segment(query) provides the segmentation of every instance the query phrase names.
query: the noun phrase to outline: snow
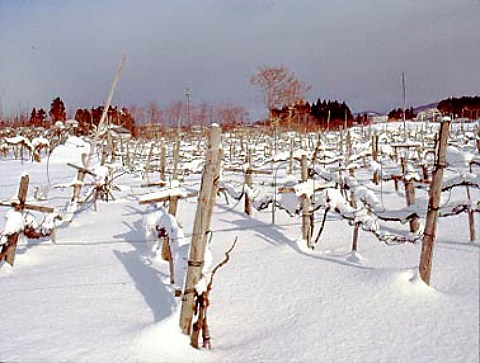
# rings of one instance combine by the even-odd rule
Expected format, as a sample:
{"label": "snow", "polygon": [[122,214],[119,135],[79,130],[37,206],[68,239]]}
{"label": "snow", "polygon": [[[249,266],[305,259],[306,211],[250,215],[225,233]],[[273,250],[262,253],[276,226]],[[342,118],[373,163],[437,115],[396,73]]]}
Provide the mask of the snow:
{"label": "snow", "polygon": [[49,163],[56,164],[62,164],[71,163],[78,166],[82,166],[82,154],[88,155],[90,151],[90,145],[86,142],[80,138],[75,136],[70,136],[65,143],[58,146],[53,150],[48,160]]}
{"label": "snow", "polygon": [[10,210],[9,210],[5,216],[6,220],[5,226],[3,230],[3,234],[7,236],[10,235],[21,232],[24,229],[25,223],[22,213],[19,212],[12,209]]}
{"label": "snow", "polygon": [[43,137],[37,137],[32,139],[32,144],[34,148],[36,148],[42,146],[50,146],[50,144],[49,140]]}
{"label": "snow", "polygon": [[[189,346],[189,338],[181,334],[178,325],[181,297],[174,297],[173,290],[182,285],[197,203],[193,198],[179,200],[177,218],[170,216],[165,208],[138,205],[144,196],[134,194],[131,187],[139,184],[141,173],[124,175],[115,180],[123,188],[114,192],[115,202],[98,202],[98,211],[87,205],[74,206],[70,221],[56,230],[56,244],[22,239],[19,243],[14,269],[0,263],[2,314],[0,361],[33,362],[321,362],[479,362],[479,243],[469,243],[467,214],[439,219],[434,254],[431,286],[425,285],[417,274],[421,243],[387,246],[369,232],[360,231],[358,252],[351,252],[352,226],[338,214],[329,213],[321,239],[313,251],[305,248],[305,241],[299,240],[300,230],[299,218],[277,210],[273,226],[270,211],[255,211],[252,217],[243,213],[243,203],[227,204],[219,197],[214,208],[203,279],[196,285],[197,291],[205,291],[211,268],[221,261],[237,235],[238,241],[229,261],[215,276],[208,313],[213,349],[198,351]],[[89,151],[88,142],[71,137],[66,144],[53,150],[47,175],[47,165],[0,159],[0,201],[16,195],[20,176],[27,171],[32,185],[62,184],[74,179],[77,171],[65,165],[67,161],[81,166],[81,154]],[[344,178],[359,200],[388,213],[405,208],[403,190],[396,192],[391,181],[374,186],[370,181],[373,167],[355,170],[357,179]],[[316,203],[328,203],[330,208],[353,214],[365,224],[376,222],[364,210],[353,210],[338,189],[330,188],[315,194]],[[156,236],[158,225],[168,232],[175,261],[176,285],[170,285],[168,263],[159,258],[161,245]],[[2,206],[0,224],[3,233],[22,230],[24,221],[20,214]],[[63,210],[71,195],[71,189],[50,189],[45,204]],[[294,192],[276,196],[295,213],[299,200]],[[465,188],[454,188],[441,203],[453,203],[465,197]],[[287,176],[281,169],[278,179],[286,186],[298,185],[299,174]],[[317,166],[314,170],[332,182],[336,170]],[[428,190],[416,188],[416,198],[424,210],[428,194]],[[184,183],[198,190],[200,175],[189,175]],[[271,181],[274,176],[254,176],[253,194],[258,192],[259,181]],[[274,189],[265,184],[257,200],[272,197]],[[44,226],[59,225],[53,214],[48,214]],[[462,179],[478,183],[478,175],[462,174]],[[479,190],[471,187],[472,200],[479,200]],[[324,213],[315,213],[315,226],[321,223]],[[408,227],[391,224],[389,232]],[[458,174],[452,173],[444,180],[453,180]],[[35,214],[37,222],[43,220],[43,215]],[[305,184],[305,191],[314,187]],[[479,222],[475,231],[480,235]]]}

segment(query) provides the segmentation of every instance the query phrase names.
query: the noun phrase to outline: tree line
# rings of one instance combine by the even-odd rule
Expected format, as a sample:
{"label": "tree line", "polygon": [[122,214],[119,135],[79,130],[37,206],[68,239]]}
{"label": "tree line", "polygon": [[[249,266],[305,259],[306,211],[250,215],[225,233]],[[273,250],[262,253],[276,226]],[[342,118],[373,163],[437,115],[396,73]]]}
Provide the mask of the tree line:
{"label": "tree line", "polygon": [[[302,130],[334,129],[368,122],[368,115],[360,114],[355,118],[347,104],[336,100],[321,100],[311,103],[305,101],[305,95],[311,90],[311,86],[298,79],[295,74],[283,66],[258,67],[258,72],[250,78],[250,84],[261,91],[261,98],[268,111],[268,117],[256,123],[260,125],[271,125],[275,123]],[[112,124],[123,126],[134,135],[143,129],[153,126],[160,131],[167,128],[178,128],[187,129],[196,125],[207,126],[215,122],[221,124],[225,131],[249,122],[249,114],[244,107],[230,104],[213,105],[203,102],[198,105],[192,104],[188,101],[176,101],[160,108],[157,103],[151,102],[147,107],[131,106],[110,106],[107,115]],[[67,118],[66,107],[59,96],[52,101],[48,112],[43,108],[33,108],[29,114],[22,113],[10,118],[0,117],[0,126],[8,126],[49,127],[57,122],[65,122]],[[480,117],[480,96],[466,96],[459,98],[448,98],[440,101],[437,107],[442,113],[472,119]],[[98,124],[103,112],[103,106],[88,108],[80,108],[76,110],[73,117],[78,123],[78,134],[88,134]],[[412,119],[416,117],[415,110],[411,107],[404,110],[400,108],[394,108],[388,114],[388,120]]]}
{"label": "tree line", "polygon": [[480,96],[465,96],[458,98],[447,98],[442,100],[438,103],[437,108],[443,113],[447,114],[451,114],[457,117],[461,117],[471,119],[477,119],[480,115]]}

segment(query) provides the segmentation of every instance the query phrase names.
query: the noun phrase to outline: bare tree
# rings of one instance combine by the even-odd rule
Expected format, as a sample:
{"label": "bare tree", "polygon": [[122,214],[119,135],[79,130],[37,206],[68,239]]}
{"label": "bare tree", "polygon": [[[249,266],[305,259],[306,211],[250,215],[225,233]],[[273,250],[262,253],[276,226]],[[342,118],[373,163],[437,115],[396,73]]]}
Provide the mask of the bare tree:
{"label": "bare tree", "polygon": [[247,121],[248,117],[248,112],[241,106],[226,105],[224,106],[218,106],[217,111],[217,117],[224,129],[229,129],[233,128],[238,125],[243,124]]}
{"label": "bare tree", "polygon": [[284,66],[279,66],[277,67],[260,67],[258,73],[251,77],[250,82],[253,86],[258,86],[264,92],[263,99],[265,104],[269,110],[270,114],[273,109],[280,109],[286,105],[292,105],[303,99],[305,93],[311,89],[311,86],[306,84],[295,77],[294,73],[290,71]]}
{"label": "bare tree", "polygon": [[175,127],[181,117],[183,108],[184,107],[183,103],[179,101],[176,101],[171,103],[165,108],[164,112],[166,121],[169,127]]}
{"label": "bare tree", "polygon": [[157,103],[155,102],[150,102],[148,106],[148,112],[150,120],[148,121],[152,124],[156,124],[160,123],[161,117],[162,116],[161,113],[162,112],[159,108]]}

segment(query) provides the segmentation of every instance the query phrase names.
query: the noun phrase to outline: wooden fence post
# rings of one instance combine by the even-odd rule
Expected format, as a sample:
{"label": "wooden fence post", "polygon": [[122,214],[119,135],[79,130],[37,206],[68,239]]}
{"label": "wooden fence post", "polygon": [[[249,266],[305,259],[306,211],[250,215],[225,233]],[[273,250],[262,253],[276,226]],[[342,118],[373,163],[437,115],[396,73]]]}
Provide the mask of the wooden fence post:
{"label": "wooden fence post", "polygon": [[443,172],[446,165],[446,153],[448,142],[450,118],[446,117],[442,121],[438,141],[438,156],[436,159],[436,164],[432,176],[432,181],[429,192],[429,200],[421,254],[419,268],[419,272],[422,279],[429,286],[430,281],[433,253],[433,249],[435,240],[438,217],[440,206]]}
{"label": "wooden fence post", "polygon": [[189,252],[188,267],[183,293],[179,324],[183,334],[189,335],[191,331],[192,323],[194,312],[194,299],[195,287],[201,277],[207,240],[207,233],[210,225],[211,211],[214,205],[216,194],[212,192],[217,188],[216,183],[216,173],[221,137],[221,128],[217,125],[211,126],[209,137],[209,145],[206,158],[206,163],[204,168],[193,229],[193,234]]}
{"label": "wooden fence post", "polygon": [[[312,227],[311,229],[310,206],[310,198],[308,194],[301,196],[302,220],[302,239],[306,241],[309,248],[313,248],[311,241],[311,233]],[[307,156],[302,154],[301,159],[301,182],[307,183],[308,177]]]}

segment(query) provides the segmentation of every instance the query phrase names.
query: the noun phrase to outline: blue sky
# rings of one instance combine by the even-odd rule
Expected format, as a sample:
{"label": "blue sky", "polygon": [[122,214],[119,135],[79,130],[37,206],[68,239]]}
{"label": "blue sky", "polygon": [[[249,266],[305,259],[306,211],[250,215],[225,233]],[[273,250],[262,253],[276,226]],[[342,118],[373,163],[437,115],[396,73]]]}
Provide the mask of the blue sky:
{"label": "blue sky", "polygon": [[345,101],[355,112],[372,109],[383,112],[402,105],[401,73],[405,71],[408,105],[414,106],[439,100],[443,97],[480,94],[480,0],[299,0],[258,1],[223,0],[138,0],[134,1],[94,0],[0,0],[0,111],[6,113],[30,109],[34,106],[47,108],[54,97],[61,96],[69,110],[101,104],[106,97],[117,65],[123,52],[127,59],[113,103],[145,105],[153,101],[161,106],[184,98],[184,89],[188,84],[192,90],[192,102],[227,103],[242,105],[255,114],[265,111],[258,93],[248,82],[259,66],[284,65],[312,87],[307,99],[327,98]]}

